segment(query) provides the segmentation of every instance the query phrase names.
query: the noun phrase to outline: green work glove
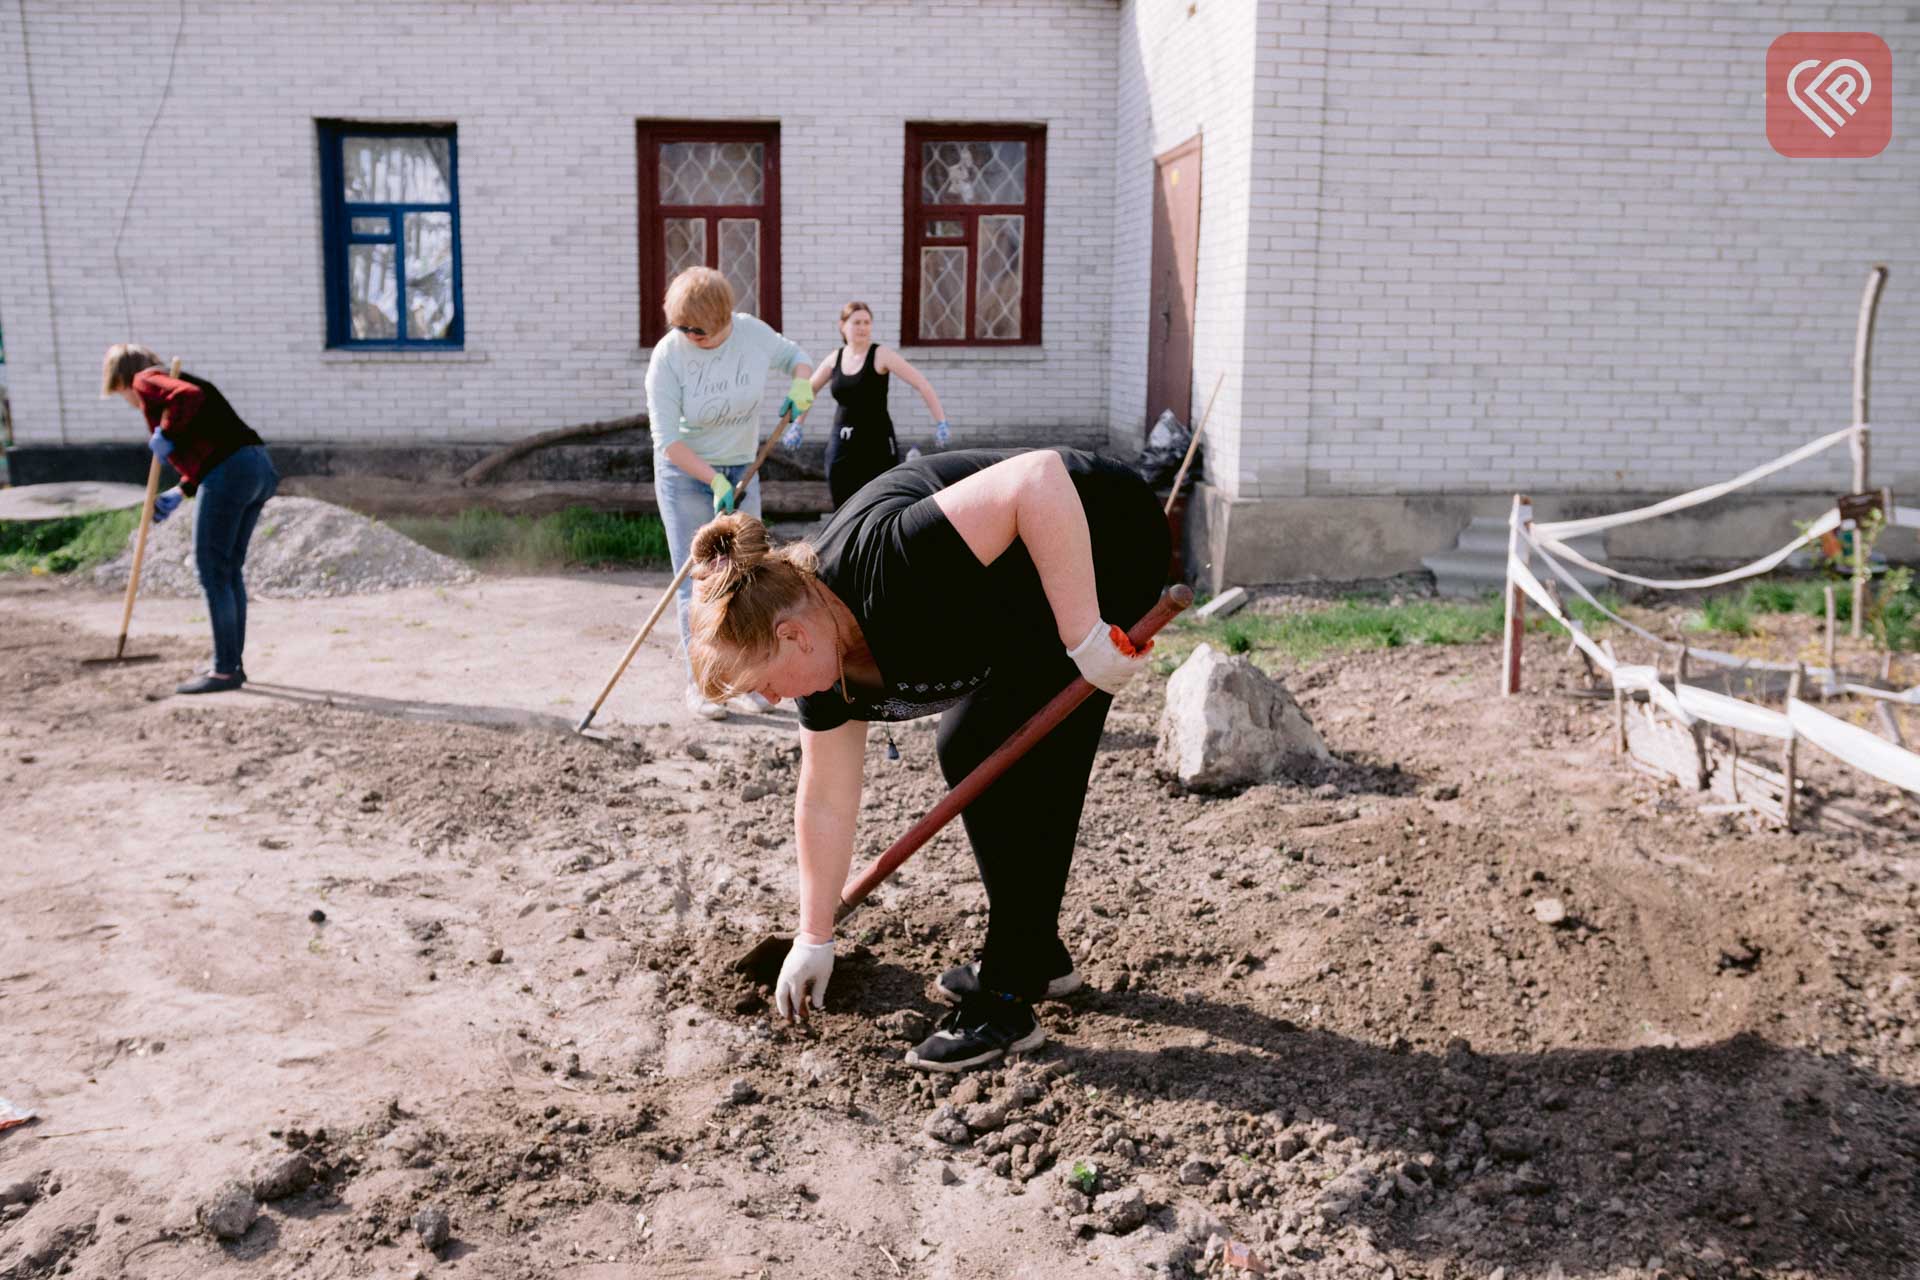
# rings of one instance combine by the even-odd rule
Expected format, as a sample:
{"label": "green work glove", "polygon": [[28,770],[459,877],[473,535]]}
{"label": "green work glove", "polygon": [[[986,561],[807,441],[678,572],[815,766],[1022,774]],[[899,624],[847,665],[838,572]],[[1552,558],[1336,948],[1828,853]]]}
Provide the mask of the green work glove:
{"label": "green work glove", "polygon": [[713,511],[716,516],[724,513],[733,513],[735,505],[735,491],[732,484],[723,473],[716,472],[709,484],[713,494]]}
{"label": "green work glove", "polygon": [[814,400],[814,393],[809,379],[797,376],[792,379],[788,394],[781,407],[781,415],[795,421],[809,410]]}

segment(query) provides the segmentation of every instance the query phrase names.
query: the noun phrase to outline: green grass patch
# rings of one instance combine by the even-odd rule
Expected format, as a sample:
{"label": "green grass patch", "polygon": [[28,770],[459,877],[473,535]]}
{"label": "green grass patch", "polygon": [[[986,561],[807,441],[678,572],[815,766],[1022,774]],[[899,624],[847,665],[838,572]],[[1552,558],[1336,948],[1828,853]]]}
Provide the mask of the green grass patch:
{"label": "green grass patch", "polygon": [[[1203,622],[1182,617],[1164,632],[1156,651],[1168,671],[1203,641],[1230,653],[1277,656],[1296,662],[1310,661],[1333,653],[1423,645],[1471,644],[1499,636],[1504,623],[1504,605],[1495,597],[1477,601],[1419,600],[1398,605],[1353,596],[1324,609],[1282,616],[1238,615],[1224,620]],[[1546,618],[1530,615],[1530,626],[1553,625]]]}
{"label": "green grass patch", "polygon": [[1719,595],[1708,597],[1697,612],[1691,612],[1686,615],[1683,625],[1687,631],[1724,634],[1746,638],[1755,634],[1752,614],[1745,593],[1737,595]]}
{"label": "green grass patch", "polygon": [[573,507],[542,517],[515,516],[482,510],[468,510],[454,517],[400,517],[387,521],[395,530],[436,552],[485,567],[525,569],[619,565],[659,565],[669,562],[664,527],[656,516],[600,512],[584,507]]}
{"label": "green grass patch", "polygon": [[136,508],[40,521],[0,521],[0,572],[65,574],[87,569],[111,559],[123,550],[140,514]]}

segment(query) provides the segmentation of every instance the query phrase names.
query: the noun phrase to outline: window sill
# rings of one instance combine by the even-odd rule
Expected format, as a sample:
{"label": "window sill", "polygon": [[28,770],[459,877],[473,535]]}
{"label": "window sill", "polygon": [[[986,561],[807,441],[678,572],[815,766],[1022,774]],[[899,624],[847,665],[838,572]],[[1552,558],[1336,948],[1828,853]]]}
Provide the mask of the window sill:
{"label": "window sill", "polygon": [[903,346],[896,348],[910,361],[917,365],[964,364],[1001,364],[1044,363],[1049,355],[1043,346]]}
{"label": "window sill", "polygon": [[418,350],[332,348],[321,351],[321,362],[328,364],[409,363],[476,363],[489,361],[487,353],[462,349],[422,349]]}

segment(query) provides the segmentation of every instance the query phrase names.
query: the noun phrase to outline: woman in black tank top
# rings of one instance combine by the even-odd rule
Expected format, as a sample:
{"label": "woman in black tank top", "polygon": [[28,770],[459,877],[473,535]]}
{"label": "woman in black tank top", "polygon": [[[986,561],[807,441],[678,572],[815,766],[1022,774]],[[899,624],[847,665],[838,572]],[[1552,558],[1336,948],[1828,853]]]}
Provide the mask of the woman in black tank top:
{"label": "woman in black tank top", "polygon": [[950,438],[950,430],[938,397],[923,375],[896,351],[872,342],[872,311],[864,302],[848,302],[841,312],[840,329],[845,345],[813,372],[812,383],[816,392],[830,382],[836,408],[834,425],[827,442],[827,471],[832,503],[836,509],[863,486],[900,461],[901,455],[887,403],[891,375],[897,373],[921,395],[934,419],[934,443],[944,449]]}

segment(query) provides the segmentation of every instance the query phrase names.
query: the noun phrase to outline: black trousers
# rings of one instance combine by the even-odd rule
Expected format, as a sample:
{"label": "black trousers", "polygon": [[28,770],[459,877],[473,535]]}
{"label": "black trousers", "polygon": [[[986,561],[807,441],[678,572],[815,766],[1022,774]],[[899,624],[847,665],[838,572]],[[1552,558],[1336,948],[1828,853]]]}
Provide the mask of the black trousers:
{"label": "black trousers", "polygon": [[836,510],[860,489],[899,462],[900,452],[890,422],[866,424],[858,427],[837,423],[831,430],[826,453],[826,468],[832,504]]}
{"label": "black trousers", "polygon": [[[1046,983],[1073,967],[1057,926],[1091,771],[1112,698],[1097,690],[966,809],[962,816],[989,901],[989,922],[981,960],[982,986],[1033,1000],[1043,993]],[[992,567],[1004,580],[1006,607],[991,676],[976,693],[943,714],[937,732],[938,757],[949,785],[958,783],[1079,674],[1058,635],[1057,626],[1026,551],[1017,542]],[[1075,478],[1089,522],[1101,618],[1129,629],[1154,606],[1165,583],[1171,543],[1167,522],[1150,489],[1130,472],[1113,464]]]}

